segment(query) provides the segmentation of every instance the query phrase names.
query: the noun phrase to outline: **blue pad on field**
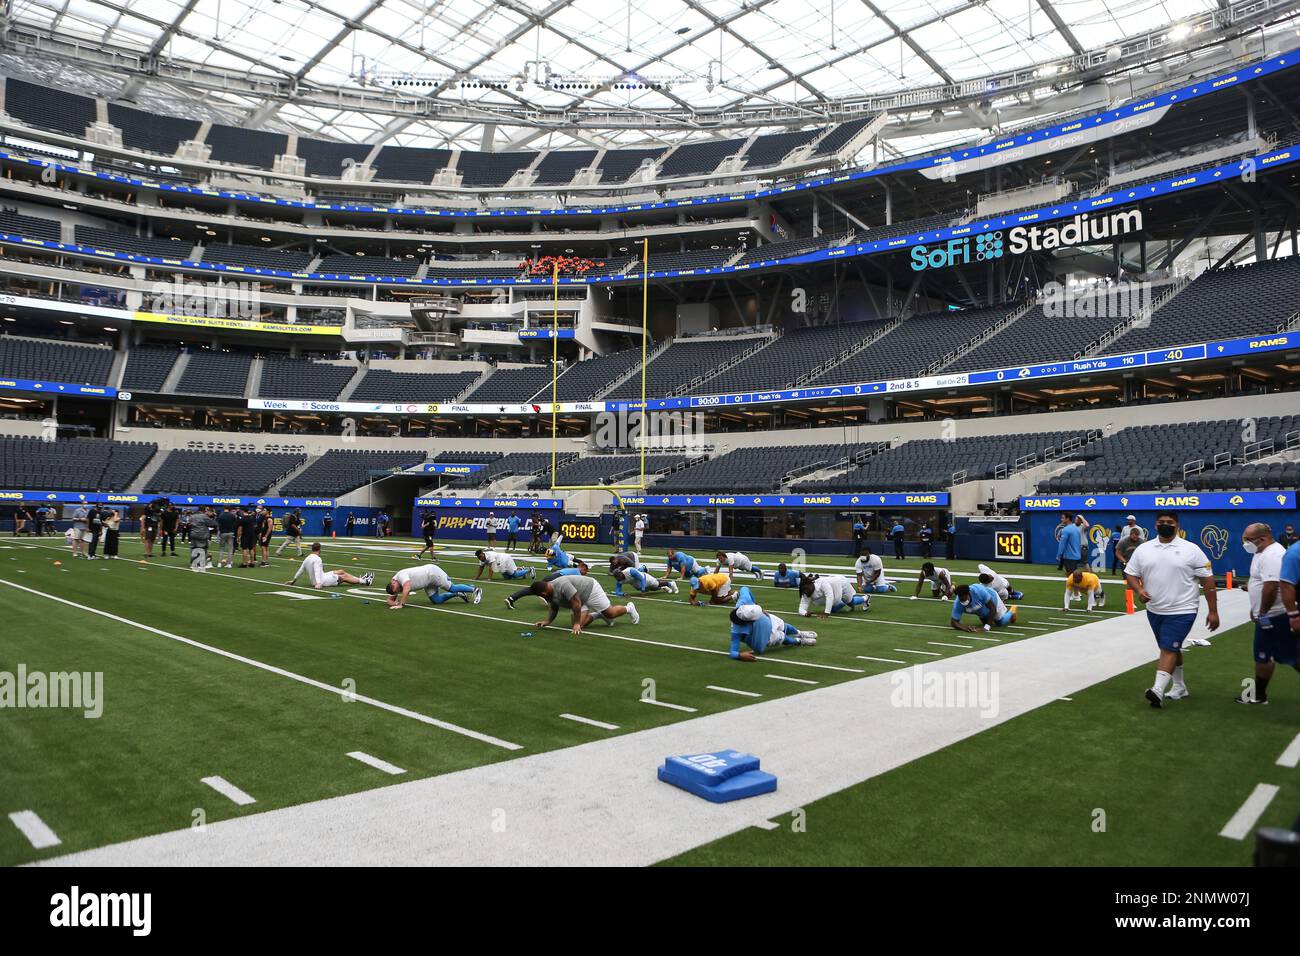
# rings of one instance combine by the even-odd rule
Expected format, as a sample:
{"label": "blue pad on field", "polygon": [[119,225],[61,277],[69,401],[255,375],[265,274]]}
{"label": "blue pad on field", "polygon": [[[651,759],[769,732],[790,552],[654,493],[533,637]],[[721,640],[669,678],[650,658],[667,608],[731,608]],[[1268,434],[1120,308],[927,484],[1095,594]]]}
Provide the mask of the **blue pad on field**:
{"label": "blue pad on field", "polygon": [[724,749],[718,752],[668,757],[658,771],[658,779],[678,787],[712,802],[721,803],[775,791],[777,787],[777,779],[774,775],[761,771],[759,758],[739,751]]}

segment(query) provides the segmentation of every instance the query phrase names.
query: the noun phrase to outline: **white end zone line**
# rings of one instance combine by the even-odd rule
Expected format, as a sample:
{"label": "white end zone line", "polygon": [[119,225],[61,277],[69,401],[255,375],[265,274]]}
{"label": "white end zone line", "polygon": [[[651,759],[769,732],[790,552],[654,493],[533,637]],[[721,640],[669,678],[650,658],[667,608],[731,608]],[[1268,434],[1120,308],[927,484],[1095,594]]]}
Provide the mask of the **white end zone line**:
{"label": "white end zone line", "polygon": [[605,722],[573,714],[563,713],[559,715],[561,718],[606,730],[619,730],[619,725]]}
{"label": "white end zone line", "polygon": [[400,775],[406,773],[406,770],[386,761],[363,752],[361,751],[348,752],[347,756],[390,775]]}
{"label": "white end zone line", "polygon": [[8,813],[8,817],[15,826],[31,844],[34,849],[43,849],[61,844],[61,840],[54,832],[34,811],[27,810]]}
{"label": "white end zone line", "polygon": [[[521,750],[522,746],[364,695],[356,694],[311,678],[210,645],[119,616],[103,610],[78,603],[0,578],[0,584],[135,628],[310,686],[402,716],[508,750]],[[189,568],[175,568],[187,572]]]}
{"label": "white end zone line", "polygon": [[1256,823],[1268,807],[1280,789],[1277,785],[1259,783],[1245,801],[1219,833],[1220,836],[1236,840],[1242,840],[1253,830]]}

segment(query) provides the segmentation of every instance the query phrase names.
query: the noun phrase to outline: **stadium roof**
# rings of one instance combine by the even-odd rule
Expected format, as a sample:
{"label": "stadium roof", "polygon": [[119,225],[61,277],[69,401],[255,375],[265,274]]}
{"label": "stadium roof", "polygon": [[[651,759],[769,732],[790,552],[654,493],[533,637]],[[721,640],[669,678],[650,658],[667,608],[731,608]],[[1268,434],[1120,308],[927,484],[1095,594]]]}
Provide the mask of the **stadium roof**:
{"label": "stadium roof", "polygon": [[[117,96],[146,103],[174,100],[173,111],[194,113],[206,105],[226,119],[349,141],[492,148],[630,145],[834,121],[901,91],[931,90],[931,95],[910,98],[924,115],[947,102],[965,110],[986,87],[983,108],[1001,96],[1032,97],[1050,80],[1063,85],[1148,62],[1181,44],[1186,57],[1200,44],[1291,15],[1300,4],[1277,0],[1232,5],[1225,0],[905,0],[569,0],[15,0],[7,24],[5,48],[133,77]],[[1000,82],[1011,73],[1021,78],[1017,85]]]}

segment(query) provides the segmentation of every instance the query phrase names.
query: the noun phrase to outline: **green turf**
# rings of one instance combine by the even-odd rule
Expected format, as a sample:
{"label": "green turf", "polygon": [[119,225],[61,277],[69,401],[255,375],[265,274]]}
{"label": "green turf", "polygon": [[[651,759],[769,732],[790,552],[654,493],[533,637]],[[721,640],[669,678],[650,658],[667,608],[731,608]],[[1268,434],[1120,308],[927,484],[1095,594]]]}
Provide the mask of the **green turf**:
{"label": "green turf", "polygon": [[[0,748],[7,756],[0,814],[32,809],[60,836],[61,846],[36,851],[16,829],[0,819],[0,863],[18,863],[190,825],[198,809],[209,822],[595,740],[746,705],[755,700],[705,689],[711,683],[777,698],[898,667],[861,656],[922,661],[898,649],[926,650],[945,656],[970,651],[929,642],[964,643],[947,626],[947,603],[879,596],[870,611],[817,622],[819,646],[786,650],[749,665],[729,660],[725,609],[688,607],[682,597],[640,597],[641,625],[597,626],[582,636],[531,627],[544,608],[535,598],[510,611],[501,600],[516,584],[488,582],[483,604],[430,607],[421,594],[403,612],[389,612],[379,596],[338,591],[343,597],[304,601],[258,592],[287,591],[315,597],[311,588],[285,586],[297,559],[278,560],[268,569],[190,572],[185,557],[138,563],[139,543],[126,541],[120,561],[73,561],[55,539],[33,542],[0,538],[0,579],[36,590],[34,595],[0,584],[0,607],[6,639],[0,646],[0,671],[103,671],[106,709],[97,721],[58,709],[0,711]],[[512,751],[390,712],[55,601],[46,594],[98,609],[339,688],[350,680],[356,693],[519,745]],[[415,563],[409,542],[341,538],[325,544],[325,566],[375,572],[379,584],[398,569]],[[1061,628],[1056,580],[1024,583],[1020,628],[997,637],[1013,641]],[[466,543],[442,542],[437,560],[454,578],[471,579],[476,565]],[[198,781],[211,775],[223,776],[259,801],[242,809]],[[795,594],[748,582],[765,605],[789,615],[797,604]],[[403,776],[388,776],[345,755],[360,750],[407,769]],[[694,714],[647,706],[640,700],[646,680],[653,680],[658,699],[697,708]],[[613,732],[563,719],[564,712],[619,725]],[[819,681],[818,686],[771,680],[768,673]],[[1051,574],[1051,568],[1024,567],[1006,572]],[[811,563],[847,563],[847,559],[812,556]],[[971,562],[941,562],[958,571],[974,568]]]}

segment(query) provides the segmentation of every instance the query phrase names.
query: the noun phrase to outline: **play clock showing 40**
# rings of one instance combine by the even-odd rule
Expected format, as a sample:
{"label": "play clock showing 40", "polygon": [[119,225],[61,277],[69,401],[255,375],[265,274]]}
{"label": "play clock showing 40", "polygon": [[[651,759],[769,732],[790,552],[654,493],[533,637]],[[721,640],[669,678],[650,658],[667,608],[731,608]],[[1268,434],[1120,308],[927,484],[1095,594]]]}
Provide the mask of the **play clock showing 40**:
{"label": "play clock showing 40", "polygon": [[1024,531],[1000,531],[995,533],[995,560],[1026,560],[1025,541]]}

